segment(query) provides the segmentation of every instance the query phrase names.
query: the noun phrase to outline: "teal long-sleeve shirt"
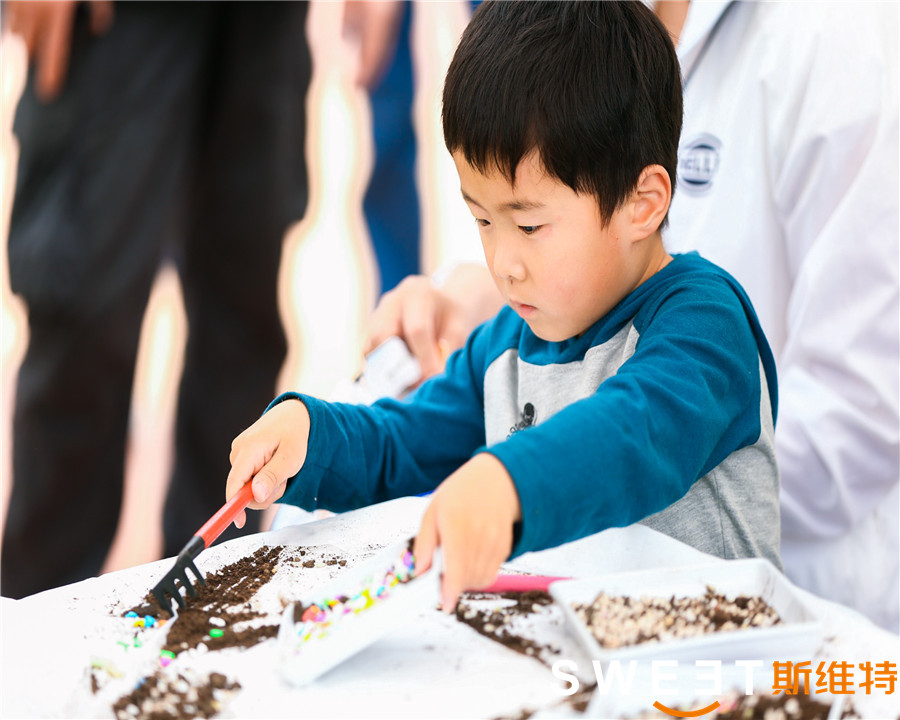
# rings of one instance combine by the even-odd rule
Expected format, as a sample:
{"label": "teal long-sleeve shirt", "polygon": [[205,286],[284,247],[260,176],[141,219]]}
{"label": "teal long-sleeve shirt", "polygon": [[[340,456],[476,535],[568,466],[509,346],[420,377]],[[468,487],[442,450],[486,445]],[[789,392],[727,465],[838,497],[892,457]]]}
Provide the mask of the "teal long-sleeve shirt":
{"label": "teal long-sleeve shirt", "polygon": [[762,556],[779,565],[778,477],[773,440],[777,398],[774,360],[749,299],[734,278],[695,253],[675,256],[672,262],[641,285],[579,337],[560,342],[541,341],[509,307],[473,332],[463,348],[450,356],[445,373],[429,380],[405,400],[382,399],[371,406],[331,403],[289,392],[272,403],[298,397],[308,406],[311,422],[308,455],[302,470],[290,480],[282,501],[305,507],[343,511],[390,499],[429,492],[477,452],[490,452],[505,465],[518,491],[522,513],[513,554],[552,547],[608,528],[642,522],[707,552],[724,557]]}

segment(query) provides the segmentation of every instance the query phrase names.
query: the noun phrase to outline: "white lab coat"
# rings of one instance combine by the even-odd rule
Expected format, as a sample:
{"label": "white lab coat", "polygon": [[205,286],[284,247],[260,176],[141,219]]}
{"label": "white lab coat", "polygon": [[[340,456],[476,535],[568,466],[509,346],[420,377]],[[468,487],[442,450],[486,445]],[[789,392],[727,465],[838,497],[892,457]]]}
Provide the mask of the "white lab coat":
{"label": "white lab coat", "polygon": [[696,249],[735,275],[748,291],[775,353],[779,374],[779,403],[776,442],[782,478],[782,555],[787,575],[801,587],[856,608],[884,627],[898,631],[900,464],[900,309],[898,291],[898,9],[895,3],[722,3],[694,1],[690,8],[678,49],[687,84],[677,186],[664,239],[670,252]]}

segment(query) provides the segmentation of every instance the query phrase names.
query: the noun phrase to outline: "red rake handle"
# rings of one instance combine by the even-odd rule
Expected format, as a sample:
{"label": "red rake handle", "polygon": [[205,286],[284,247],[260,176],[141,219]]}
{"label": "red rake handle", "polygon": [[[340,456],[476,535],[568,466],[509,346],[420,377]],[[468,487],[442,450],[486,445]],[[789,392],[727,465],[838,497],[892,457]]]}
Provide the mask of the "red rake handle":
{"label": "red rake handle", "polygon": [[248,504],[253,501],[252,482],[247,482],[240,490],[217,511],[194,535],[203,539],[205,547],[209,547]]}
{"label": "red rake handle", "polygon": [[538,590],[547,592],[551,583],[556,581],[571,579],[567,577],[544,576],[532,575],[509,575],[499,574],[492,585],[486,588],[481,589],[477,592],[495,593],[514,592],[525,592]]}

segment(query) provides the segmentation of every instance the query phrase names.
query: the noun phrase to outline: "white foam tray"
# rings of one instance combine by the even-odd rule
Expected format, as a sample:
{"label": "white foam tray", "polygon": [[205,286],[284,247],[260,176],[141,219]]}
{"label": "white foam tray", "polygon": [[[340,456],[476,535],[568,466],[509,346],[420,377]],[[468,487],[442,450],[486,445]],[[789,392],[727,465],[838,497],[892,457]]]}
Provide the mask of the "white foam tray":
{"label": "white foam tray", "polygon": [[[760,559],[740,559],[673,568],[620,573],[585,579],[561,581],[551,584],[549,591],[561,608],[568,625],[590,657],[605,667],[613,660],[624,662],[635,660],[649,663],[655,660],[673,660],[693,663],[698,660],[719,660],[726,662],[741,660],[783,661],[796,659],[807,660],[813,656],[821,641],[821,622],[799,597],[792,586],[770,562]],[[616,596],[699,597],[705,594],[707,585],[730,598],[740,595],[759,596],[778,613],[783,623],[772,627],[716,632],[696,637],[639,644],[612,650],[601,647],[585,623],[578,618],[572,603],[592,603],[601,592]]]}
{"label": "white foam tray", "polygon": [[[288,606],[283,613],[278,635],[280,666],[283,676],[291,683],[299,686],[306,685],[383,637],[407,624],[414,623],[422,611],[436,607],[440,594],[440,552],[436,550],[430,570],[407,582],[394,586],[389,596],[358,614],[352,613],[340,617],[329,627],[322,637],[311,637],[302,643],[298,636],[303,623],[294,621],[295,603]],[[298,603],[305,607],[341,596],[353,597],[363,588],[372,586],[376,579],[381,578],[408,545],[407,540],[379,553],[359,566],[347,570],[332,581],[303,597]]]}

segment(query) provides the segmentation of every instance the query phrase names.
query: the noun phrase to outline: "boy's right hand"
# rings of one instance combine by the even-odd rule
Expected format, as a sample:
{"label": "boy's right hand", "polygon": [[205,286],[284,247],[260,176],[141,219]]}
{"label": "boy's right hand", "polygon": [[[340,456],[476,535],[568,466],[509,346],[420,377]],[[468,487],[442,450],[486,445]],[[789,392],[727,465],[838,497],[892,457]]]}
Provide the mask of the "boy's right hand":
{"label": "boy's right hand", "polygon": [[[299,472],[306,458],[310,426],[310,417],[306,407],[300,400],[288,399],[274,406],[233,441],[230,457],[231,466],[226,485],[226,500],[230,499],[246,482],[252,482],[254,500],[248,507],[255,509],[265,509],[284,495],[287,481]],[[246,523],[246,514],[242,511],[235,519],[235,525],[240,528]]]}

